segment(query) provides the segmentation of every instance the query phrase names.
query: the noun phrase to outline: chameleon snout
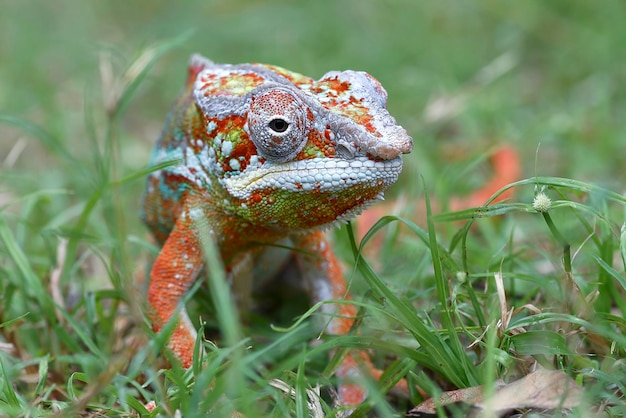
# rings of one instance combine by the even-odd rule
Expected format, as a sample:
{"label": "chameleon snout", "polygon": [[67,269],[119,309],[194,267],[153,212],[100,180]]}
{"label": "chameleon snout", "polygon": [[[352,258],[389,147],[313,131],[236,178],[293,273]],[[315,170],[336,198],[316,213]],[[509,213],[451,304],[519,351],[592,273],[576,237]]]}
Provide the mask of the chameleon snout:
{"label": "chameleon snout", "polygon": [[378,158],[385,160],[390,160],[398,157],[403,154],[409,154],[413,149],[413,140],[408,134],[405,129],[398,125],[396,125],[391,127],[387,128],[382,139],[371,135],[369,135],[366,141],[363,145],[363,149],[366,149],[368,153]]}

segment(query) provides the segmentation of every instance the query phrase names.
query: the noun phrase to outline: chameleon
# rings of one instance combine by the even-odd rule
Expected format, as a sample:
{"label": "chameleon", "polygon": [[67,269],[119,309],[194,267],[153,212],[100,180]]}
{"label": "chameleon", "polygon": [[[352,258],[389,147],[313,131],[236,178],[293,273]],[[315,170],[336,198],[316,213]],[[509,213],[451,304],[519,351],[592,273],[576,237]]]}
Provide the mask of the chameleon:
{"label": "chameleon", "polygon": [[[152,157],[152,163],[163,167],[148,175],[143,199],[142,218],[161,248],[151,268],[147,294],[147,313],[153,329],[158,332],[170,321],[176,321],[167,346],[184,367],[191,367],[197,332],[182,305],[185,296],[206,269],[202,241],[207,234],[216,246],[232,288],[269,286],[276,269],[252,267],[278,245],[292,248],[294,254],[273,265],[292,262],[299,268],[299,279],[312,304],[327,300],[350,300],[341,266],[324,231],[326,226],[352,219],[371,203],[382,198],[385,190],[397,180],[402,168],[402,155],[412,152],[413,140],[386,110],[387,93],[380,83],[368,73],[355,71],[330,71],[317,80],[274,65],[260,64],[217,64],[197,54],[191,57],[185,87],[170,111]],[[359,364],[371,365],[365,353],[359,352],[346,356],[335,372],[338,382],[338,402],[344,405],[359,404],[366,396],[366,390],[358,385]],[[353,304],[328,303],[319,308],[330,318],[322,325],[323,331],[335,335],[345,334],[351,329],[357,313]]]}

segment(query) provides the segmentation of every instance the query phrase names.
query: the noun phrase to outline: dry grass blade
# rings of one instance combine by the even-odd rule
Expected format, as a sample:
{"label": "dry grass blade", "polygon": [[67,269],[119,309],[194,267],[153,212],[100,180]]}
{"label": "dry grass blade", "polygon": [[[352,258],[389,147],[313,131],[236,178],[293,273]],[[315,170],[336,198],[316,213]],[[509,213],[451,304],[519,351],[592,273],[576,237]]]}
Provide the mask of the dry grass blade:
{"label": "dry grass blade", "polygon": [[112,65],[110,52],[104,51],[100,53],[100,72],[104,103],[107,114],[112,115],[116,113],[120,104],[121,99],[125,92],[131,85],[154,60],[157,55],[157,47],[151,47],[145,49],[133,63],[129,67],[119,79],[116,79]]}
{"label": "dry grass blade", "polygon": [[525,408],[548,409],[570,409],[580,404],[582,392],[575,382],[565,372],[541,369],[505,386],[495,393],[493,397],[477,405],[485,410],[487,416],[498,416],[509,410]]}
{"label": "dry grass blade", "polygon": [[0,165],[4,168],[9,169],[13,167],[15,163],[19,158],[22,154],[28,144],[28,140],[24,137],[20,137],[11,148],[7,155],[4,159]]}
{"label": "dry grass blade", "polygon": [[50,277],[50,282],[49,287],[52,298],[57,305],[57,309],[55,311],[57,319],[61,325],[65,324],[66,322],[64,317],[60,310],[66,310],[61,288],[61,277],[66,256],[68,241],[67,239],[60,239],[57,249],[56,266],[52,271]]}
{"label": "dry grass blade", "polygon": [[490,399],[484,400],[484,387],[478,386],[445,392],[436,399],[428,399],[409,412],[414,415],[423,414],[437,414],[437,406],[441,407],[455,403],[462,402],[482,410],[481,417],[496,417],[501,416],[508,411],[527,408],[556,410],[573,408],[580,404],[582,391],[570,377],[565,372],[540,369],[512,383],[505,384],[501,381],[496,381],[496,392]]}
{"label": "dry grass blade", "polygon": [[[483,401],[483,386],[477,386],[450,391],[444,392],[437,398],[430,398],[420,404],[409,412],[410,416],[422,414],[436,414],[438,406],[442,407],[448,405],[461,402],[471,405],[475,405]],[[495,385],[500,386],[505,384],[498,380]]]}

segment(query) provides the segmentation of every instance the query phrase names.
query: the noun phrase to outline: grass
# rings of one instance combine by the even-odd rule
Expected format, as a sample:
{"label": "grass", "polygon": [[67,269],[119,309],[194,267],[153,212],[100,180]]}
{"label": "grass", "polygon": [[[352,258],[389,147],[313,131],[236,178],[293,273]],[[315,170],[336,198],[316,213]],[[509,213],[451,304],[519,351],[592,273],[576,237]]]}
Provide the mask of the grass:
{"label": "grass", "polygon": [[[497,379],[513,380],[526,375],[535,365],[566,371],[583,390],[582,403],[565,416],[625,416],[626,250],[624,180],[624,71],[615,53],[624,45],[623,6],[616,2],[597,7],[581,1],[500,5],[492,2],[437,3],[346,1],[296,4],[275,1],[262,5],[250,1],[171,5],[164,2],[135,2],[130,5],[64,1],[54,6],[24,2],[7,5],[0,19],[0,127],[0,375],[0,416],[129,416],[155,398],[165,416],[180,410],[184,416],[226,416],[235,409],[249,416],[309,416],[310,390],[323,385],[323,399],[311,406],[332,417],[332,370],[348,347],[368,349],[386,373],[381,385],[370,381],[371,399],[355,412],[377,416],[401,415],[423,400],[417,391],[407,400],[384,396],[389,387],[402,376],[429,393],[484,384],[488,392]],[[232,307],[225,287],[198,291],[192,309],[209,299],[206,329],[221,334],[190,370],[160,368],[167,332],[151,335],[141,312],[142,278],[156,249],[138,220],[140,195],[152,146],[168,108],[184,78],[184,65],[193,50],[223,62],[265,61],[317,76],[336,68],[362,68],[378,77],[388,90],[390,110],[416,139],[416,150],[405,158],[404,174],[387,199],[399,201],[397,211],[381,218],[359,242],[350,226],[331,232],[361,314],[358,334],[317,339],[310,320],[319,314],[315,308],[304,313],[297,301],[270,319],[253,317],[244,326],[231,315],[214,315]],[[509,186],[515,193],[513,199],[489,206],[448,212],[448,198],[479,188],[490,174],[484,161],[490,149],[501,142],[516,146],[524,166],[524,178]],[[466,416],[467,409],[439,409],[439,415]],[[541,192],[550,199],[549,208],[532,203]],[[534,411],[543,416],[563,416],[557,411]]]}

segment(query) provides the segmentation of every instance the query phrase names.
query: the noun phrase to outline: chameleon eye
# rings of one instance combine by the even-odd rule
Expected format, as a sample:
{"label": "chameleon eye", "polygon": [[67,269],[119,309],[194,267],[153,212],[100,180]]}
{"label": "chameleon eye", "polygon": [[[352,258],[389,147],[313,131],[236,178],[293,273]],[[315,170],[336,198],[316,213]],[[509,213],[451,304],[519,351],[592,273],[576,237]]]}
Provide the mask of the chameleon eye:
{"label": "chameleon eye", "polygon": [[308,139],[308,132],[311,128],[311,122],[308,117],[307,106],[297,94],[289,89],[272,86],[252,95],[247,116],[247,131],[260,156],[273,163],[283,163],[291,160],[303,149]]}
{"label": "chameleon eye", "polygon": [[289,127],[289,123],[285,120],[280,118],[276,118],[276,119],[271,120],[268,125],[270,129],[277,133],[284,133]]}

